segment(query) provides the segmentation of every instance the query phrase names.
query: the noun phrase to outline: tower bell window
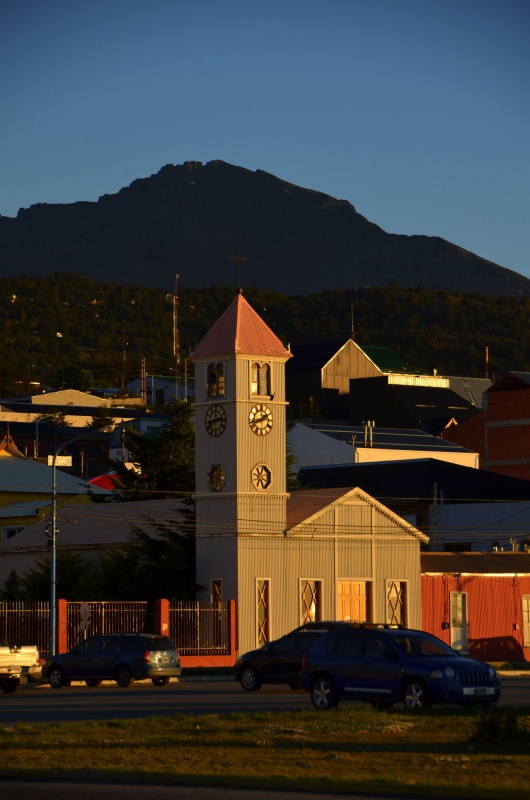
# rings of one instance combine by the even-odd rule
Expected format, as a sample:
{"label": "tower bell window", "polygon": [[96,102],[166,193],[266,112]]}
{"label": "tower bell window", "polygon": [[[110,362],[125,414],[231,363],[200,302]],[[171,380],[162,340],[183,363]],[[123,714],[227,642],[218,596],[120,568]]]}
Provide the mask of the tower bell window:
{"label": "tower bell window", "polygon": [[225,392],[224,373],[224,366],[222,362],[218,362],[214,363],[209,363],[207,369],[208,397],[224,397]]}
{"label": "tower bell window", "polygon": [[251,366],[251,394],[266,396],[270,396],[270,364],[254,362]]}

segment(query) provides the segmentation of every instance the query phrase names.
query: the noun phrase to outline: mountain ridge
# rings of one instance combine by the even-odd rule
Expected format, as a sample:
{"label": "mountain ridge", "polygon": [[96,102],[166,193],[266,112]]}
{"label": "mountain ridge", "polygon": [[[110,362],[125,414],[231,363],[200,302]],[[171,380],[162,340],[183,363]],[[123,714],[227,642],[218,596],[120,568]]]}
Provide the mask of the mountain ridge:
{"label": "mountain ridge", "polygon": [[139,178],[114,194],[104,194],[96,201],[79,201],[68,204],[36,204],[19,211],[16,218],[0,217],[0,269],[2,275],[43,277],[56,272],[71,272],[100,281],[137,284],[159,289],[172,289],[174,274],[179,273],[179,285],[185,288],[205,288],[213,284],[236,285],[275,291],[288,295],[361,287],[393,285],[502,296],[530,296],[530,279],[437,237],[388,233],[359,213],[349,201],[291,184],[263,170],[254,171],[216,160],[208,162],[189,161],[177,166],[169,164],[150,177]]}

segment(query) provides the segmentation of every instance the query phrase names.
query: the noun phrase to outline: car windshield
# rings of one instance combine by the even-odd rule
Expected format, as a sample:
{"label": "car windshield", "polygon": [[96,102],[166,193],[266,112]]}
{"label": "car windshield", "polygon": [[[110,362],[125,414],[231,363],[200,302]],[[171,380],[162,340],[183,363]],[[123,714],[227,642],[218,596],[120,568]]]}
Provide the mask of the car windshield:
{"label": "car windshield", "polygon": [[396,632],[392,637],[394,641],[406,655],[415,657],[420,656],[458,656],[453,649],[435,637],[422,633],[414,633],[406,632],[400,633]]}

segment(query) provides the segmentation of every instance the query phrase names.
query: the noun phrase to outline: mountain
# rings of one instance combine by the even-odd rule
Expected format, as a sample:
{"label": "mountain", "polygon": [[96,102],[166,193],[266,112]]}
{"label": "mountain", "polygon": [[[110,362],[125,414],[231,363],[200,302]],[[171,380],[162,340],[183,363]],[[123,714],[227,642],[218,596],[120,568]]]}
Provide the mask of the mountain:
{"label": "mountain", "polygon": [[103,282],[135,284],[172,291],[175,273],[179,273],[179,288],[204,288],[215,284],[272,290],[288,295],[317,293],[328,290],[393,285],[492,295],[530,296],[530,280],[437,237],[389,234],[357,212],[349,202],[291,184],[260,170],[252,171],[217,160],[205,164],[194,162],[166,166],[150,178],[138,179],[115,195],[104,195],[96,202],[78,202],[70,204],[39,204],[20,210],[16,218],[0,217],[0,274],[6,277],[25,275],[41,277],[54,273],[73,273]]}

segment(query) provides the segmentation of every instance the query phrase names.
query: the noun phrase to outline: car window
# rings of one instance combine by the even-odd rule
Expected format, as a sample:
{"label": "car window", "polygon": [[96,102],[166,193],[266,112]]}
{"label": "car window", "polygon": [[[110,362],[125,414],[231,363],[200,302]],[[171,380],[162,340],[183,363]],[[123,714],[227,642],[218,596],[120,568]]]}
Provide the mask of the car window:
{"label": "car window", "polygon": [[140,645],[139,640],[137,636],[123,636],[123,650],[126,652],[135,652],[139,649]]}
{"label": "car window", "polygon": [[388,658],[388,654],[392,652],[388,643],[380,638],[367,638],[365,646],[365,656],[368,658]]}
{"label": "car window", "polygon": [[174,644],[168,637],[160,636],[154,637],[145,637],[144,640],[147,651],[160,651],[175,650],[176,648]]}
{"label": "car window", "polygon": [[334,650],[335,654],[353,657],[359,657],[360,655],[362,639],[358,636],[350,636],[339,638],[336,642]]}
{"label": "car window", "polygon": [[271,651],[275,653],[287,653],[292,651],[295,646],[296,640],[300,637],[307,634],[290,634],[286,636],[281,638],[272,643]]}
{"label": "car window", "polygon": [[454,650],[437,638],[428,634],[420,633],[414,633],[400,634],[396,633],[392,638],[404,653],[411,656],[457,656]]}
{"label": "car window", "polygon": [[107,636],[103,638],[103,650],[108,653],[115,653],[121,650],[121,636]]}
{"label": "car window", "polygon": [[101,648],[101,641],[100,637],[92,637],[87,639],[81,643],[75,648],[78,655],[83,655],[95,653],[100,652]]}
{"label": "car window", "polygon": [[315,641],[321,636],[321,632],[314,631],[310,632],[306,632],[298,636],[294,639],[293,644],[292,653],[306,653],[310,648]]}

